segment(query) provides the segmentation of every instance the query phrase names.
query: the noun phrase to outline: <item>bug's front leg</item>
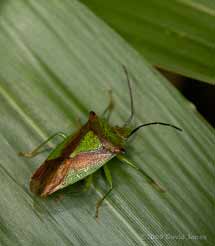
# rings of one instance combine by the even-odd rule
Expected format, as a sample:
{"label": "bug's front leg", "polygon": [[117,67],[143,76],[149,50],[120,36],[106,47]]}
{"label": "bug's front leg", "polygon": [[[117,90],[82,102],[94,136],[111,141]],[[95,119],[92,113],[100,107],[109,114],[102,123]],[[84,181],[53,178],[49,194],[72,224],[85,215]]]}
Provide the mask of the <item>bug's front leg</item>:
{"label": "bug's front leg", "polygon": [[39,150],[47,143],[51,140],[57,136],[59,136],[65,139],[66,137],[66,135],[65,134],[61,132],[58,132],[52,135],[38,146],[34,149],[32,151],[26,152],[19,152],[18,155],[26,157],[31,158],[39,154],[40,152]]}
{"label": "bug's front leg", "polygon": [[154,188],[161,192],[165,192],[165,189],[164,189],[151,177],[143,170],[138,167],[133,163],[125,157],[123,155],[119,154],[118,156],[117,154],[117,158],[124,163],[128,164],[130,166],[138,171],[144,176],[145,176],[149,183],[153,186],[154,186]]}
{"label": "bug's front leg", "polygon": [[104,165],[103,167],[106,179],[107,179],[108,183],[110,188],[109,189],[100,200],[99,199],[96,205],[96,219],[98,219],[99,213],[99,209],[102,204],[102,203],[104,200],[109,194],[112,190],[113,189],[112,180],[111,174],[107,166],[108,165]]}

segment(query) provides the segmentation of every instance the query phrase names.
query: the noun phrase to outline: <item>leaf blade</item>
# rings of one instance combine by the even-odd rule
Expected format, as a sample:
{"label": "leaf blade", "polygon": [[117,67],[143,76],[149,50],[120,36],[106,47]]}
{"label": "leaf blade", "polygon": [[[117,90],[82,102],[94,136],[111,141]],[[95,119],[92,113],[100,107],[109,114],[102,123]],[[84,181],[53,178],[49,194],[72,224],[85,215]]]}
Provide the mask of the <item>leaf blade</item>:
{"label": "leaf blade", "polygon": [[[0,241],[2,245],[30,245],[33,241],[35,245],[109,245],[112,241],[114,245],[152,245],[172,245],[172,241],[165,237],[168,233],[172,235],[182,234],[186,236],[200,234],[208,238],[197,241],[200,246],[202,242],[210,243],[213,239],[212,203],[213,175],[212,171],[213,148],[212,129],[176,90],[130,47],[83,6],[76,2],[67,1],[60,5],[58,0],[51,3],[41,1],[10,1],[5,6],[6,10],[1,12],[1,28],[5,30],[5,35],[0,35],[0,56],[5,58],[0,60],[0,79],[1,114],[0,121],[1,147],[0,176],[3,189],[0,194]],[[122,63],[126,65],[132,80],[136,113],[135,123],[157,120],[175,124],[183,128],[184,133],[180,134],[164,129],[152,128],[140,133],[128,146],[128,156],[163,185],[168,191],[166,197],[162,196],[145,183],[141,175],[120,164],[115,160],[109,164],[112,171],[114,190],[101,208],[101,215],[99,224],[94,220],[95,204],[106,188],[102,178],[95,179],[95,185],[89,193],[76,197],[70,193],[70,189],[63,191],[64,199],[56,202],[54,196],[45,200],[35,197],[28,189],[28,180],[31,175],[48,154],[44,153],[35,159],[27,160],[17,156],[17,152],[30,150],[56,131],[65,129],[69,132],[75,130],[76,117],[81,117],[82,121],[87,119],[87,111],[96,107],[96,112],[102,112],[108,102],[104,97],[106,91],[110,86],[113,88],[116,110],[112,120],[118,124],[124,122],[129,114],[129,98],[122,67]],[[198,218],[202,224],[195,223]],[[165,235],[162,240],[158,235]],[[48,147],[54,147],[54,142]]]}
{"label": "leaf blade", "polygon": [[207,1],[186,1],[182,0],[168,1],[160,1],[156,0],[152,1],[125,1],[122,3],[114,1],[109,1],[101,4],[101,2],[96,0],[83,0],[81,1],[91,8],[97,15],[101,17],[145,57],[153,64],[168,70],[193,78],[214,84],[215,74],[214,72],[215,64],[213,56],[215,48],[214,43],[214,24],[215,17],[214,4]]}

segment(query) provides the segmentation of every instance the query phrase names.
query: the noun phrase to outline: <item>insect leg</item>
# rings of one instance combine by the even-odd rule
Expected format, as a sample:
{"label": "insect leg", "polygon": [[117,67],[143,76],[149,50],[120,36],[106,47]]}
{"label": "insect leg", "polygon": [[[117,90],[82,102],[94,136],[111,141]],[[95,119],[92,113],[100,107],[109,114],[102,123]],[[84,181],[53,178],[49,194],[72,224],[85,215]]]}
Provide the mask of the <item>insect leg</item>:
{"label": "insect leg", "polygon": [[112,111],[114,107],[113,99],[112,94],[112,90],[110,90],[112,89],[108,90],[109,96],[109,104],[108,105],[102,114],[103,118],[105,115],[106,113],[107,115],[106,117],[107,121],[108,121],[110,117]]}
{"label": "insect leg", "polygon": [[81,191],[82,192],[87,192],[89,189],[92,183],[93,178],[92,180],[93,174],[89,175],[89,176],[85,178],[85,182],[84,187]]}
{"label": "insect leg", "polygon": [[137,170],[143,175],[144,175],[150,184],[159,191],[161,192],[165,192],[165,190],[161,187],[160,186],[156,181],[152,178],[144,171],[138,167],[133,163],[125,157],[124,156],[119,154],[118,156],[117,154],[117,158],[124,163],[128,164],[128,165]]}
{"label": "insect leg", "polygon": [[17,153],[21,156],[22,156],[30,158],[35,156],[40,153],[39,150],[42,147],[48,142],[57,136],[59,136],[65,139],[66,137],[66,135],[65,134],[61,132],[58,132],[52,135],[38,146],[34,149],[32,151],[26,152],[21,152]]}
{"label": "insect leg", "polygon": [[92,183],[93,174],[92,174],[88,176],[84,179],[84,183],[85,182],[82,189],[78,191],[70,192],[72,193],[76,193],[77,194],[78,193],[87,192],[89,189]]}
{"label": "insect leg", "polygon": [[108,183],[110,188],[109,189],[100,200],[99,199],[96,205],[96,218],[98,218],[99,213],[99,209],[101,205],[104,200],[109,194],[112,190],[113,189],[112,180],[111,174],[107,166],[108,165],[104,165],[103,167],[106,179],[107,179]]}

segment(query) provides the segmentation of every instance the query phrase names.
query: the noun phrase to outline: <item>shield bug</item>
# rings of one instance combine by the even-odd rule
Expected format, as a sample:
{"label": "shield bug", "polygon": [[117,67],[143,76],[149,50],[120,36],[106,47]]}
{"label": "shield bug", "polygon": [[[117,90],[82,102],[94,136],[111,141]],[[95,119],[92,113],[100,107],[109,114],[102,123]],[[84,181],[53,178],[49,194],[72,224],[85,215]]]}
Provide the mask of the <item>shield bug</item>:
{"label": "shield bug", "polygon": [[92,176],[98,169],[102,168],[104,169],[104,173],[109,185],[109,189],[100,200],[96,203],[96,217],[98,217],[99,208],[104,200],[113,188],[111,175],[106,163],[115,157],[134,168],[143,174],[146,178],[154,187],[160,191],[164,191],[147,173],[138,167],[124,156],[126,143],[131,136],[140,129],[146,126],[153,125],[159,125],[168,126],[180,131],[181,129],[171,124],[160,122],[153,122],[140,125],[133,129],[128,126],[132,119],[134,114],[133,99],[130,80],[126,68],[123,66],[127,80],[129,91],[131,112],[128,119],[123,126],[111,126],[108,121],[112,108],[113,108],[112,97],[108,106],[103,112],[102,117],[98,117],[92,110],[89,114],[88,121],[75,133],[69,136],[62,133],[56,133],[51,136],[32,151],[30,152],[20,152],[19,155],[26,157],[32,157],[38,154],[40,149],[48,142],[56,136],[60,136],[65,139],[52,151],[44,162],[35,172],[32,176],[30,182],[30,190],[37,195],[42,197],[46,197],[54,192],[77,182],[81,180],[85,179],[86,183],[84,190],[88,189],[92,180]]}

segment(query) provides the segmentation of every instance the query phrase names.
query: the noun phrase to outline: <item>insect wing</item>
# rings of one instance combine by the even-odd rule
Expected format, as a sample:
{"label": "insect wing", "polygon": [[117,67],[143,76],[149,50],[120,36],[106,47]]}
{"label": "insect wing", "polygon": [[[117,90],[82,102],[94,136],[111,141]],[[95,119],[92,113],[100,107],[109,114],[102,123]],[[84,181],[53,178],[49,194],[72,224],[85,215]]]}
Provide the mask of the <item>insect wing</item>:
{"label": "insect wing", "polygon": [[79,153],[76,157],[72,158],[70,158],[67,160],[70,164],[70,168],[69,168],[66,176],[63,182],[59,188],[59,189],[63,188],[80,180],[95,172],[97,170],[107,162],[115,156],[116,155],[112,153],[104,148],[102,148],[95,151],[91,151]]}
{"label": "insect wing", "polygon": [[67,172],[68,168],[69,167],[64,165],[65,160],[58,158],[50,160],[47,159],[36,171],[32,176],[30,182],[30,190],[34,193],[41,196],[46,196],[52,193],[56,190],[55,188],[62,182]]}
{"label": "insect wing", "polygon": [[[49,157],[36,171],[31,178],[30,184],[30,188],[32,192],[43,197],[47,196],[54,192],[78,181],[84,178],[98,169],[108,161],[113,158],[115,154],[104,148],[104,147],[98,137],[93,132],[88,130],[82,137],[78,143],[75,137],[73,142],[67,140],[67,142],[63,142],[64,149],[62,143],[56,147],[55,152],[49,156]],[[71,153],[67,151],[70,149],[74,149]]]}

